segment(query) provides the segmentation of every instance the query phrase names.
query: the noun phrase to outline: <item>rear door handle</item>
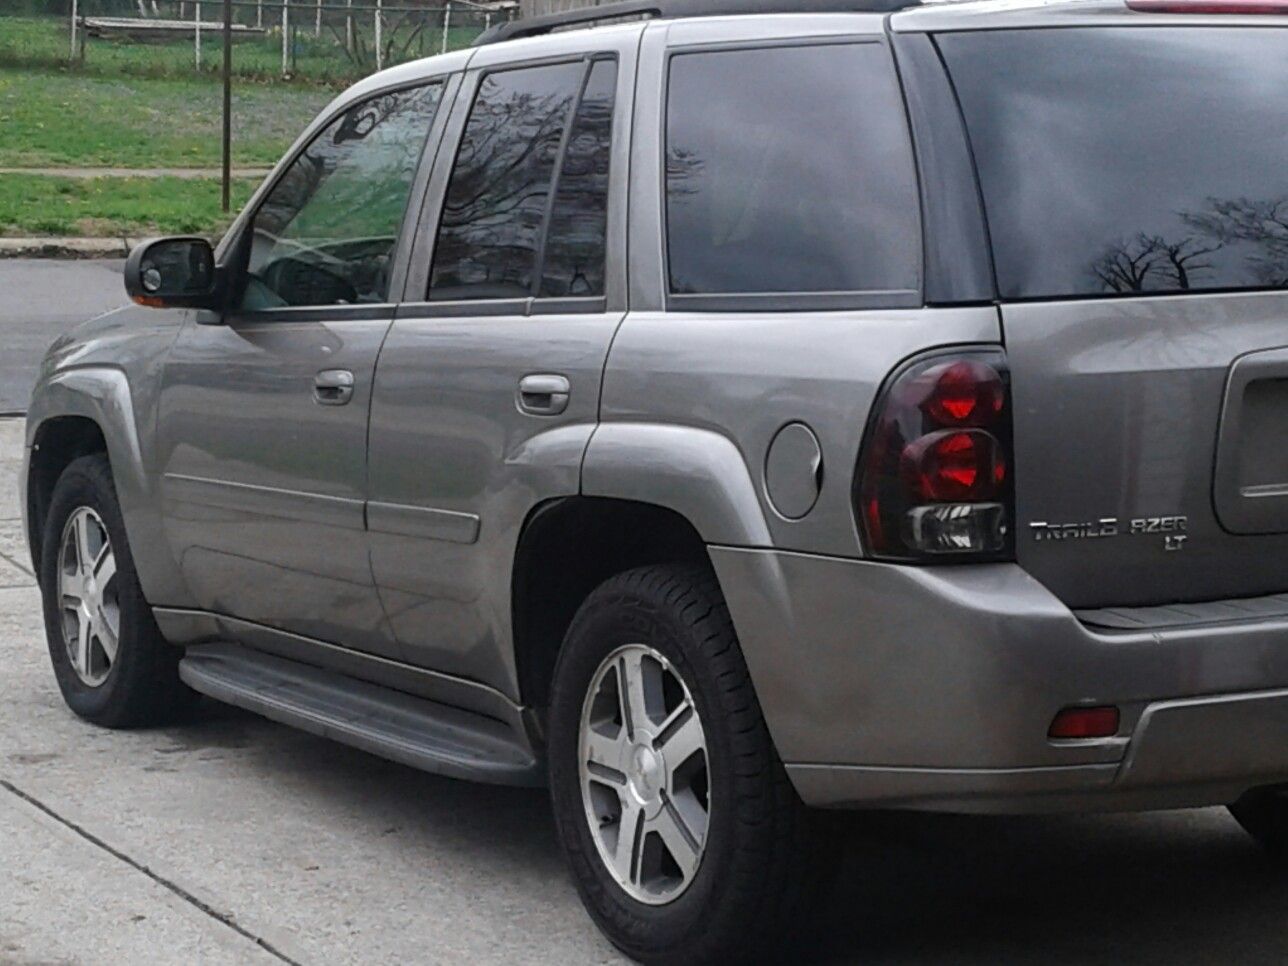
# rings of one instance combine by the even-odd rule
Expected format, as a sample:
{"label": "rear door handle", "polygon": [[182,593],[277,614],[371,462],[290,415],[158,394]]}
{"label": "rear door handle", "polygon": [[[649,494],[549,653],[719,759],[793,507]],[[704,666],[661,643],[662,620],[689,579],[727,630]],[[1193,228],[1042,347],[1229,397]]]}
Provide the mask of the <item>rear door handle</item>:
{"label": "rear door handle", "polygon": [[352,371],[340,369],[332,369],[319,372],[315,377],[313,391],[314,401],[322,405],[343,405],[349,402],[353,396],[354,378]]}
{"label": "rear door handle", "polygon": [[519,384],[518,397],[518,405],[521,411],[531,414],[544,416],[561,414],[567,407],[570,394],[570,382],[565,376],[554,374],[532,374],[522,378]]}

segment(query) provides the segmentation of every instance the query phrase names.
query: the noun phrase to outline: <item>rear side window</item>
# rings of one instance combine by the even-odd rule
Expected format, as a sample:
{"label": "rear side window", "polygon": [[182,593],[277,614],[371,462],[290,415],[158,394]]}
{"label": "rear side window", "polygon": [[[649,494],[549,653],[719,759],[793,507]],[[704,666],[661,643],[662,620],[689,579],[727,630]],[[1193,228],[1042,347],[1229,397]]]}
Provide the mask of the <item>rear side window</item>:
{"label": "rear side window", "polygon": [[1010,299],[1288,287],[1288,30],[1176,27],[1071,29],[942,35],[938,40],[960,96],[980,174],[1001,294]]}
{"label": "rear side window", "polygon": [[616,61],[595,60],[495,72],[484,76],[469,116],[448,187],[435,248],[429,295],[431,300],[465,300],[523,298],[535,296],[597,296],[603,294],[609,154],[616,75]]}
{"label": "rear side window", "polygon": [[876,42],[681,53],[672,57],[669,71],[666,130],[667,245],[671,293],[678,294],[830,293],[916,290],[919,285],[919,209],[905,116],[888,51]]}

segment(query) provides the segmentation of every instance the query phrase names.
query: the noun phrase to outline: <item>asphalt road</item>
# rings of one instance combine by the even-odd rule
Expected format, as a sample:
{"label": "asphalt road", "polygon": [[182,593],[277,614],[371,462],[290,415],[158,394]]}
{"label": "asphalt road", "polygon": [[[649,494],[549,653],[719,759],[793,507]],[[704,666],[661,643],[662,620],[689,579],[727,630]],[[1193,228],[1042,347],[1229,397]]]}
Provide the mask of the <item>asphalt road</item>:
{"label": "asphalt road", "polygon": [[126,302],[121,276],[122,260],[74,261],[11,259],[0,259],[0,413],[25,411],[38,364],[49,344],[70,326]]}
{"label": "asphalt road", "polygon": [[[16,493],[23,423],[0,419],[0,962],[117,964],[600,963],[621,961],[585,917],[561,863],[544,792],[479,786],[437,778],[209,702],[189,724],[157,730],[110,732],[83,724],[65,709],[48,666],[37,591],[20,530]],[[803,931],[793,962],[900,964],[1280,964],[1288,960],[1288,886],[1222,809],[1144,815],[1014,818],[896,815],[847,816],[833,831],[839,867],[833,890]]]}

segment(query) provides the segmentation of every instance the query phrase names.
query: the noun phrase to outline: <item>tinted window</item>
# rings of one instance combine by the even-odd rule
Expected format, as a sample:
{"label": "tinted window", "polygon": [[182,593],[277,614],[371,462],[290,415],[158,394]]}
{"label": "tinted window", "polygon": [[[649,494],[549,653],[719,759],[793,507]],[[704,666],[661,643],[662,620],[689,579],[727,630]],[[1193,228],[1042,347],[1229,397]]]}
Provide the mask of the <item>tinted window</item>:
{"label": "tinted window", "polygon": [[1288,30],[1206,28],[1073,29],[945,35],[939,39],[962,100],[980,172],[1002,295],[1014,298],[1288,286]]}
{"label": "tinted window", "polygon": [[667,111],[667,212],[670,285],[674,293],[795,293],[917,289],[919,274],[918,202],[903,107],[887,51],[879,44],[839,44],[686,54],[671,59]]}
{"label": "tinted window", "polygon": [[540,295],[562,297],[603,295],[604,277],[609,164],[611,144],[612,116],[617,71],[616,62],[602,60],[594,63],[572,125],[558,181],[545,247]]}
{"label": "tinted window", "polygon": [[355,106],[329,125],[294,161],[254,215],[248,277],[241,300],[244,309],[388,301],[389,266],[415,172],[441,92],[438,84],[379,96]]}
{"label": "tinted window", "polygon": [[430,286],[430,299],[481,299],[531,296],[538,252],[546,215],[547,204],[566,124],[581,86],[587,65],[581,62],[491,73],[483,78],[468,120],[447,191],[436,244]]}

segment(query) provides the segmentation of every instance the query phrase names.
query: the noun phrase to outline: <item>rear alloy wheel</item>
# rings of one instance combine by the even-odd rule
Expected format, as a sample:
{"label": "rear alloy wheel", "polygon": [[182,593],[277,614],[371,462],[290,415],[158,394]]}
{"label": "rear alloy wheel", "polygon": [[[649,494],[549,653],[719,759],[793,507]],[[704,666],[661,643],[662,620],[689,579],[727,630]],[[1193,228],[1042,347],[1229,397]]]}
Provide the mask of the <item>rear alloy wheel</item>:
{"label": "rear alloy wheel", "polygon": [[711,571],[699,566],[653,566],[623,573],[604,582],[582,603],[567,633],[555,668],[550,700],[548,754],[552,800],[557,829],[581,897],[600,930],[627,955],[649,964],[728,963],[767,955],[805,919],[816,862],[810,818],[791,785],[770,738],[720,589]]}
{"label": "rear alloy wheel", "polygon": [[702,860],[708,824],[708,775],[704,729],[686,684],[662,654],[643,644],[628,644],[609,655],[601,664],[587,693],[580,729],[580,772],[586,817],[601,858],[622,890],[641,903],[662,904],[677,898],[693,880]]}

